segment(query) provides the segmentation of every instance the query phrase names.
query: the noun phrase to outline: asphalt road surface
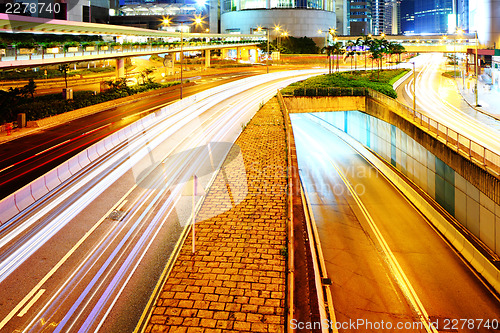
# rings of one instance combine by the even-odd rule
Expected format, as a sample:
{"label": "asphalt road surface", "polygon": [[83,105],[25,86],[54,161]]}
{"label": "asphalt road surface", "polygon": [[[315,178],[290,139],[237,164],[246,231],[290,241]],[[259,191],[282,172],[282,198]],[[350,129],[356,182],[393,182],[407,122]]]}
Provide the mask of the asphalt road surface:
{"label": "asphalt road surface", "polygon": [[[138,323],[156,284],[177,243],[188,229],[192,208],[192,194],[186,193],[191,176],[197,175],[199,185],[206,192],[214,175],[246,123],[250,120],[261,104],[276,94],[276,89],[312,75],[312,71],[275,73],[253,78],[246,83],[236,82],[227,84],[187,105],[155,113],[155,120],[146,131],[140,131],[74,175],[49,194],[0,227],[0,331],[51,332],[132,332]],[[232,153],[231,167],[245,168],[242,157]],[[228,182],[228,192],[237,190]],[[195,205],[202,199],[197,195]]]}

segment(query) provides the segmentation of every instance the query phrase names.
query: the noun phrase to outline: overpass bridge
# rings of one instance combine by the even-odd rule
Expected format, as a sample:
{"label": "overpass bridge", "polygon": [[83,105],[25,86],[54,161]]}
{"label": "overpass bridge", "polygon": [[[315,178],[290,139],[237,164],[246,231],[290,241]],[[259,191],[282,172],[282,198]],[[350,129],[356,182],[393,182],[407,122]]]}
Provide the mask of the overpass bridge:
{"label": "overpass bridge", "polygon": [[[265,36],[252,34],[237,34],[190,33],[170,32],[132,27],[38,18],[15,15],[0,14],[0,31],[13,33],[91,35],[98,35],[111,40],[121,41],[118,46],[93,46],[85,48],[75,47],[65,50],[62,46],[50,48],[46,50],[40,48],[24,50],[23,54],[18,54],[17,50],[4,50],[5,56],[0,57],[0,69],[34,67],[60,64],[113,59],[117,61],[117,76],[123,76],[124,58],[150,55],[171,54],[192,51],[205,51],[205,65],[210,67],[210,50],[221,49],[224,55],[230,48],[237,51],[237,59],[248,60],[256,55],[256,46],[265,40]],[[147,45],[126,46],[121,44],[130,40],[141,41]],[[156,42],[175,42],[181,41],[182,45],[152,45]],[[190,44],[189,40],[197,40]],[[184,43],[184,39],[189,41]]]}
{"label": "overpass bridge", "polygon": [[[399,43],[404,46],[407,52],[414,53],[467,53],[467,49],[475,48],[476,44],[476,38],[475,34],[451,34],[445,35],[441,34],[439,35],[417,35],[413,36],[403,35],[382,35],[370,36],[375,39],[386,39],[386,40]],[[335,38],[340,41],[354,41],[364,36],[336,36]]]}

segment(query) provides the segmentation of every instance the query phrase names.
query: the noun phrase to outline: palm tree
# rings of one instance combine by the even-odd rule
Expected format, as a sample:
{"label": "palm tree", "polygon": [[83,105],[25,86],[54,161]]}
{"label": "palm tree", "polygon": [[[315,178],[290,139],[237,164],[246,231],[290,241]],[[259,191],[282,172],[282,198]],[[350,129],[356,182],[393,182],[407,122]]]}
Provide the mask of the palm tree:
{"label": "palm tree", "polygon": [[59,71],[63,73],[64,74],[65,84],[66,89],[68,88],[67,79],[67,73],[69,69],[69,65],[66,63],[59,65]]}
{"label": "palm tree", "polygon": [[352,41],[348,41],[347,44],[346,51],[347,57],[345,58],[351,58],[351,72],[352,74],[353,64],[353,59],[356,53],[356,42]]}
{"label": "palm tree", "polygon": [[332,53],[337,56],[336,57],[337,64],[336,69],[339,70],[339,65],[340,63],[339,58],[338,56],[343,54],[345,53],[345,49],[342,43],[338,42],[335,42],[332,46]]}
{"label": "palm tree", "polygon": [[[383,44],[382,40],[378,39],[374,39],[371,44],[369,49],[372,59],[376,60],[377,60],[378,66],[378,78],[379,78],[381,63],[380,59],[381,60],[383,56]],[[373,64],[373,60],[372,61]]]}
{"label": "palm tree", "polygon": [[329,70],[329,74],[332,74],[331,61],[331,56],[333,48],[331,45],[328,45],[322,48],[322,52],[325,52],[327,54],[327,58]]}
{"label": "palm tree", "polygon": [[393,53],[398,55],[398,62],[401,62],[401,54],[406,52],[404,46],[399,43],[393,43]]}
{"label": "palm tree", "polygon": [[381,61],[380,66],[380,70],[382,67],[382,61],[384,57],[385,54],[386,58],[389,54],[390,56],[390,42],[384,38],[383,38],[381,39],[380,40],[380,47],[382,56],[380,60]]}
{"label": "palm tree", "polygon": [[370,36],[364,35],[363,36],[358,38],[356,41],[357,45],[358,45],[362,46],[364,51],[365,57],[365,72],[367,68],[367,53],[370,47],[373,40]]}

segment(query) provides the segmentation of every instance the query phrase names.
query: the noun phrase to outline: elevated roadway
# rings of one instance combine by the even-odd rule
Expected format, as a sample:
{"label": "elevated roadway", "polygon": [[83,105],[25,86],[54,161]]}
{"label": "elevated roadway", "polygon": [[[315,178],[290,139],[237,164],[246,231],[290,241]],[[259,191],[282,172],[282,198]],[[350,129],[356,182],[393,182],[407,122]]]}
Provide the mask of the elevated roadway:
{"label": "elevated roadway", "polygon": [[[0,14],[0,31],[15,33],[89,35],[97,35],[107,37],[112,37],[124,40],[135,38],[163,40],[164,39],[188,39],[219,39],[233,41],[237,39],[247,41],[247,43],[221,44],[210,44],[191,46],[186,44],[185,51],[198,51],[220,49],[254,47],[266,36],[251,34],[236,34],[190,33],[170,32],[159,30],[154,30],[132,27],[49,19],[6,14]],[[175,53],[181,51],[180,47],[169,49],[161,47],[145,49],[116,51],[74,52],[42,55],[29,55],[13,57],[3,57],[0,62],[0,68],[16,68],[52,65],[61,63],[80,62],[110,59],[120,59],[126,57],[132,57],[156,54]]]}
{"label": "elevated roadway", "polygon": [[182,195],[187,182],[194,173],[200,175],[200,183],[205,189],[210,183],[210,179],[241,130],[262,103],[275,95],[276,89],[323,71],[314,70],[270,74],[218,87],[211,91],[157,112],[146,132],[134,127],[123,143],[111,148],[52,192],[0,227],[0,330],[33,332],[46,331],[60,332],[83,331],[132,332],[147,302],[155,282],[187,225],[192,207],[191,198],[185,199]]}
{"label": "elevated roadway", "polygon": [[[2,58],[0,62],[0,69],[8,69],[45,66],[54,65],[64,63],[85,62],[103,60],[115,60],[130,57],[138,57],[142,56],[168,54],[181,52],[181,48],[147,47],[146,50],[139,50],[105,51],[95,52],[85,51],[70,53],[66,52],[57,54],[49,54],[23,55],[15,57],[11,56]],[[247,43],[212,45],[199,45],[193,46],[189,45],[182,48],[182,52],[201,51],[207,51],[218,49],[233,49],[254,48],[260,43],[254,42]]]}
{"label": "elevated roadway", "polygon": [[[392,42],[396,42],[402,44],[407,52],[412,53],[466,53],[468,49],[475,48],[475,34],[459,34],[455,35],[451,34],[441,34],[439,35],[383,35],[376,35],[371,37],[375,39],[385,39]],[[336,39],[340,41],[355,41],[359,38],[363,39],[363,36],[335,36]]]}
{"label": "elevated roadway", "polygon": [[[155,93],[153,97],[142,98],[135,102],[102,110],[94,114],[34,133],[2,144],[0,155],[0,199],[7,196],[96,142],[152,112],[156,111],[165,105],[175,102],[179,96],[179,87],[174,86],[165,90],[161,95]],[[183,93],[186,97],[231,81],[257,74],[253,72],[237,73],[204,77],[204,82],[191,86],[184,87]]]}

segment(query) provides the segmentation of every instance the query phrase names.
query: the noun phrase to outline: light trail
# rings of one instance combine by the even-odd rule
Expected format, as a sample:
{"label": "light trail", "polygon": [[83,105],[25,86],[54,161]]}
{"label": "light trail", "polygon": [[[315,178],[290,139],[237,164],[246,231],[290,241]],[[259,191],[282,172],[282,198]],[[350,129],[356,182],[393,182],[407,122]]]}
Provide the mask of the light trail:
{"label": "light trail", "polygon": [[[227,141],[234,142],[241,130],[240,124],[246,123],[259,108],[259,104],[274,96],[277,89],[297,80],[309,77],[319,71],[301,71],[290,73],[278,73],[254,78],[243,84],[236,82],[215,88],[214,92],[172,112],[150,126],[146,132],[139,133],[77,174],[58,188],[53,194],[34,204],[21,214],[9,221],[0,238],[0,246],[4,251],[0,263],[0,286],[28,260],[37,254],[39,250],[57,236],[84,211],[90,210],[100,195],[127,173],[133,171],[137,181],[133,187],[102,216],[58,262],[1,320],[0,329],[7,326],[13,318],[28,318],[26,329],[36,331],[47,325],[57,325],[56,331],[69,329],[73,330],[102,327],[137,268],[175,207],[179,205],[180,187],[204,161],[193,153],[179,156],[179,162],[162,163],[178,151],[185,151],[208,142]],[[55,290],[53,285],[60,276],[60,268],[69,263],[68,259],[81,251],[81,246],[92,240],[97,229],[103,229],[104,234],[93,240],[92,250],[77,260],[77,265],[68,277]],[[162,176],[151,183],[154,188],[138,190],[137,186],[156,168],[166,166]],[[102,224],[111,212],[126,207],[125,218],[114,225]],[[141,161],[149,161],[151,168],[149,172],[143,173],[144,166],[137,167]],[[171,149],[161,152],[157,150],[167,144]],[[81,290],[77,299],[70,295],[77,290]],[[18,317],[19,310],[23,311],[23,317]]]}
{"label": "light trail", "polygon": [[[418,62],[424,62],[424,65],[417,78],[417,110],[422,110],[425,114],[455,131],[477,142],[495,153],[500,154],[500,142],[498,138],[500,133],[495,129],[480,122],[476,119],[468,115],[456,107],[446,100],[449,96],[443,96],[440,89],[441,73],[440,67],[444,59],[442,55],[431,54],[427,55],[419,56]],[[413,97],[413,77],[405,87],[407,95]]]}

